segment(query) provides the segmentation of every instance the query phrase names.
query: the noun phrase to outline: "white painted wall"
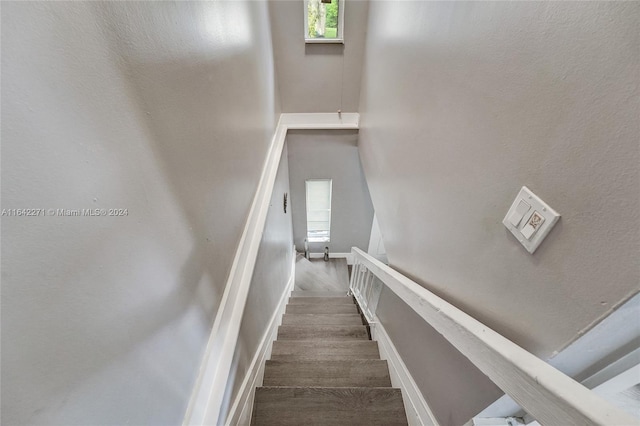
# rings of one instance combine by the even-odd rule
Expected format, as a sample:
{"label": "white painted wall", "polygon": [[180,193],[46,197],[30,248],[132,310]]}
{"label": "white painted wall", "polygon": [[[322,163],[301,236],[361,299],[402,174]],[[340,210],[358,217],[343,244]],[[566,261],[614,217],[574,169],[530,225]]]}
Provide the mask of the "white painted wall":
{"label": "white painted wall", "polygon": [[351,247],[356,246],[362,249],[367,249],[374,214],[371,200],[358,155],[358,134],[356,130],[289,130],[287,137],[290,183],[291,187],[290,202],[292,211],[294,243],[299,251],[304,250],[304,240],[306,236],[306,199],[305,180],[310,179],[330,178],[332,182],[331,242],[327,243],[309,243],[310,253],[321,253],[327,245],[331,253],[350,253]]}
{"label": "white painted wall", "polygon": [[255,190],[276,119],[273,63],[266,4],[248,1],[193,3],[132,2],[110,3],[15,2],[2,4],[2,208],[127,208],[128,217],[2,217],[2,424],[177,424],[181,423],[233,256]]}
{"label": "white painted wall", "polygon": [[354,112],[358,110],[369,1],[365,0],[345,0],[345,44],[305,44],[304,40],[303,1],[279,0],[269,0],[277,78],[281,95],[283,112],[333,112],[339,109],[348,112]]}
{"label": "white painted wall", "polygon": [[[391,265],[530,351],[547,359],[640,289],[640,273],[637,260],[640,253],[639,97],[638,86],[640,5],[636,3],[588,3],[536,2],[496,3],[407,1],[403,2],[371,2],[367,41],[360,109],[360,154]],[[389,313],[384,324],[415,379],[426,380],[450,361],[443,344],[411,322],[400,323],[401,307],[386,297],[378,309]],[[500,223],[521,185],[526,185],[562,214],[562,218],[534,255],[529,255]],[[423,381],[425,396],[444,425],[465,422],[492,395],[482,377],[472,375],[469,365],[451,372],[447,401]],[[453,396],[468,389],[478,389],[478,398],[461,406]],[[410,353],[423,353],[419,359]]]}

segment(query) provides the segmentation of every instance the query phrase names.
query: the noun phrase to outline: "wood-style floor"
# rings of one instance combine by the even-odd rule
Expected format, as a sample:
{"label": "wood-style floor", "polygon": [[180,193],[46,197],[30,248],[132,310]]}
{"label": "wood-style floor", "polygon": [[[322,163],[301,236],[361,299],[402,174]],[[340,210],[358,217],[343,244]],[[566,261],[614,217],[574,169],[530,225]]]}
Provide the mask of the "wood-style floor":
{"label": "wood-style floor", "polygon": [[342,258],[334,258],[327,261],[320,259],[311,259],[310,261],[316,269],[320,269],[325,272],[330,276],[332,280],[339,284],[342,288],[348,289],[349,283],[348,267],[346,259]]}
{"label": "wood-style floor", "polygon": [[318,291],[342,291],[346,294],[349,284],[349,278],[346,260],[341,258],[331,259],[325,262],[323,259],[317,259],[307,260],[303,255],[297,255],[295,269],[295,290]]}

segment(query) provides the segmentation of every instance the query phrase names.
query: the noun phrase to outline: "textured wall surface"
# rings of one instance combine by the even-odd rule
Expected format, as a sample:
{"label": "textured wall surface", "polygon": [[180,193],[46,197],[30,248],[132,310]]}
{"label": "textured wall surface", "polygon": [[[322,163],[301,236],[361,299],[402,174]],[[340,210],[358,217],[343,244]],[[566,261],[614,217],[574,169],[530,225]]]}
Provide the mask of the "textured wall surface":
{"label": "textured wall surface", "polygon": [[[361,98],[360,154],[391,265],[535,354],[547,359],[639,289],[640,225],[639,88],[638,84],[640,3],[489,2],[406,2],[371,2]],[[500,223],[522,184],[529,187],[563,216],[535,254],[530,256]],[[439,365],[418,360],[409,352],[421,350],[428,358],[438,343],[426,337],[420,344],[406,337],[420,332],[406,323],[386,324],[415,378],[434,374]],[[434,407],[443,424],[459,424],[483,407],[478,400],[463,407],[443,400]],[[437,400],[436,391],[423,386],[427,400]],[[469,382],[463,386],[481,388],[485,384]],[[386,317],[391,323],[402,314]],[[450,422],[451,415],[461,421]]]}
{"label": "textured wall surface", "polygon": [[305,44],[304,38],[303,1],[273,0],[269,3],[277,77],[281,96],[283,112],[333,112],[339,109],[345,112],[356,112],[358,107],[361,83],[361,75],[366,34],[369,0],[348,0],[345,6],[345,44]]}
{"label": "textured wall surface", "polygon": [[259,177],[275,122],[274,77],[267,6],[257,2],[150,3],[140,2],[100,3],[82,2],[4,2],[2,6],[2,208],[127,208],[127,217],[2,217],[2,423],[63,425],[122,424],[176,425],[181,423],[232,260]]}
{"label": "textured wall surface", "polygon": [[290,130],[287,136],[291,188],[290,201],[293,217],[293,227],[294,243],[298,251],[303,251],[306,234],[306,195],[305,180],[310,179],[331,178],[332,184],[331,239],[330,243],[309,243],[311,253],[321,253],[327,245],[332,253],[349,253],[354,245],[365,251],[368,246],[374,213],[367,185],[360,162],[357,145],[358,133],[350,130],[314,131]]}

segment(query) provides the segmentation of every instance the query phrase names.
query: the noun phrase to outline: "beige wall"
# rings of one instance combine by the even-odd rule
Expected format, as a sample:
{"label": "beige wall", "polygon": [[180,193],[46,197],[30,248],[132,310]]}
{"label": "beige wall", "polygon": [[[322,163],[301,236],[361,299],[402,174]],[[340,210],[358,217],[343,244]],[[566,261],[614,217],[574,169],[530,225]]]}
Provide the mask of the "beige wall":
{"label": "beige wall", "polygon": [[358,132],[353,130],[290,130],[287,135],[289,165],[291,184],[290,202],[293,219],[293,233],[295,248],[302,253],[304,249],[304,240],[307,235],[306,212],[306,188],[305,183],[307,179],[332,179],[331,241],[327,243],[309,243],[310,253],[322,253],[327,245],[331,253],[350,253],[353,246],[365,250],[368,246],[374,213],[366,181],[362,169],[358,153]]}
{"label": "beige wall", "polygon": [[[640,180],[638,83],[640,3],[490,2],[371,2],[367,41],[361,100],[360,154],[391,265],[537,355],[548,359],[639,289]],[[530,256],[500,223],[522,184],[528,186],[563,216],[535,254]],[[463,406],[439,399],[437,389],[421,386],[428,401],[439,401],[434,408],[442,424],[459,424],[483,406],[480,399]],[[415,378],[429,377],[429,367],[409,354],[408,337],[423,332],[408,324],[388,327]],[[444,366],[448,358],[426,334],[420,345],[414,341],[410,349],[435,358]],[[480,378],[449,388],[449,395],[465,388],[481,389],[487,385]],[[464,367],[451,374],[467,375]]]}
{"label": "beige wall", "polygon": [[266,4],[248,1],[192,3],[132,2],[110,3],[7,2],[2,4],[2,208],[127,208],[127,217],[2,217],[2,424],[179,424],[183,418],[204,349],[273,132],[276,116],[272,54]]}
{"label": "beige wall", "polygon": [[303,1],[281,0],[270,0],[269,5],[278,83],[281,96],[283,112],[333,112],[339,109],[345,112],[357,112],[360,93],[362,68],[369,2],[368,0],[348,0],[345,4],[345,44],[305,44],[304,40]]}

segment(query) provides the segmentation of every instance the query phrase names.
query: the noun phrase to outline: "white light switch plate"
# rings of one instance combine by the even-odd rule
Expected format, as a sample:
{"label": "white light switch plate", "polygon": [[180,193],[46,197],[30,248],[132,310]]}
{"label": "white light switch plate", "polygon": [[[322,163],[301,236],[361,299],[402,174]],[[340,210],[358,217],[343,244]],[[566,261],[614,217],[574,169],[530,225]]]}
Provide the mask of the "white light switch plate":
{"label": "white light switch plate", "polygon": [[534,253],[537,248],[561,216],[525,186],[523,186],[502,222],[521,243],[529,253]]}

